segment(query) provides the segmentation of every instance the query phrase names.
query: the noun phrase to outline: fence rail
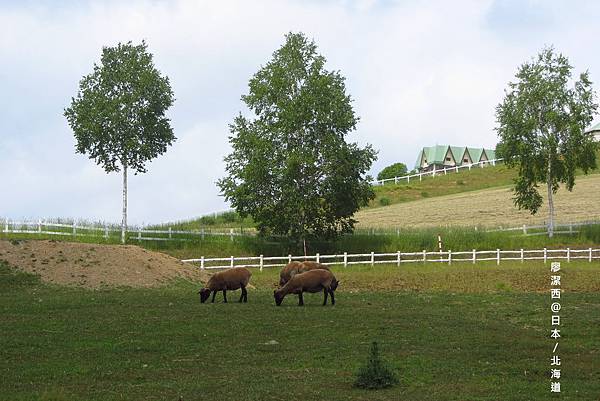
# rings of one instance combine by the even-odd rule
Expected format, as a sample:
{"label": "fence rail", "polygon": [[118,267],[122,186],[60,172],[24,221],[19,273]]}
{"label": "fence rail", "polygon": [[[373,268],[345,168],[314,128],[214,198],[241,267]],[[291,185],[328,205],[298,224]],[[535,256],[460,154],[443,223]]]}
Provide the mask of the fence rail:
{"label": "fence rail", "polygon": [[430,171],[423,172],[381,180],[376,180],[372,181],[372,185],[385,185],[386,182],[393,182],[397,184],[405,179],[409,184],[411,179],[417,179],[422,182],[423,177],[429,176],[436,177],[436,175],[446,175],[450,172],[454,172],[458,173],[460,169],[466,169],[470,170],[474,167],[483,167],[487,165],[496,165],[497,162],[501,162],[503,159],[501,158],[482,161],[475,163],[465,164],[458,166],[450,167],[446,167],[442,169],[436,170],[434,165],[434,169]]}
{"label": "fence rail", "polygon": [[311,260],[328,265],[341,265],[345,266],[363,264],[374,266],[376,264],[395,264],[399,266],[403,263],[414,263],[437,262],[451,264],[455,262],[469,262],[474,264],[483,261],[494,261],[499,265],[501,261],[512,261],[541,260],[545,263],[550,260],[564,260],[568,262],[579,259],[591,262],[600,259],[600,249],[589,248],[585,249],[549,249],[545,248],[540,250],[528,250],[524,249],[514,250],[482,250],[460,251],[454,252],[450,250],[438,252],[424,250],[420,252],[405,252],[352,254],[347,253],[330,255],[296,256],[284,256],[266,257],[262,255],[249,257],[229,257],[213,258],[185,259],[181,261],[185,263],[197,264],[202,269],[224,269],[238,267],[259,268],[262,272],[263,268],[281,267],[294,260]]}
{"label": "fence rail", "polygon": [[[75,223],[68,224],[48,222],[43,220],[33,221],[11,221],[6,218],[1,226],[0,233],[7,234],[13,233],[20,234],[36,234],[78,237],[92,236],[96,237],[100,236],[108,240],[112,233],[121,233],[120,227],[106,225],[98,226],[79,225]],[[126,232],[129,240],[145,241],[149,240],[154,241],[165,241],[169,240],[180,241],[186,241],[196,238],[204,239],[205,236],[229,236],[232,241],[237,236],[251,235],[232,228],[227,231],[214,231],[210,229],[191,230],[187,231],[181,230],[173,230],[170,226],[167,230],[146,229],[134,227],[129,227]],[[189,238],[182,238],[183,235]]]}
{"label": "fence rail", "polygon": [[[120,236],[121,228],[114,225],[84,225],[73,223],[68,224],[50,222],[42,220],[34,221],[13,221],[0,219],[0,234],[7,234],[11,233],[20,234],[35,234],[55,236],[88,237],[101,237],[108,239],[111,235]],[[127,231],[127,240],[142,241],[188,241],[196,239],[203,239],[207,236],[228,236],[232,241],[235,237],[244,236],[255,236],[256,232],[249,229],[235,229],[231,228],[226,231],[219,231],[208,228],[193,230],[177,230],[167,227],[163,230],[157,229],[144,229],[140,227],[129,227]],[[547,225],[524,225],[517,227],[501,227],[493,229],[487,228],[480,229],[486,232],[505,232],[516,231],[528,236],[541,235],[547,234]],[[600,221],[588,221],[584,222],[577,222],[554,224],[555,234],[577,234],[582,226],[600,225]],[[360,235],[392,235],[401,236],[405,230],[401,228],[363,228],[357,227],[354,234]],[[473,230],[479,230],[476,226]]]}

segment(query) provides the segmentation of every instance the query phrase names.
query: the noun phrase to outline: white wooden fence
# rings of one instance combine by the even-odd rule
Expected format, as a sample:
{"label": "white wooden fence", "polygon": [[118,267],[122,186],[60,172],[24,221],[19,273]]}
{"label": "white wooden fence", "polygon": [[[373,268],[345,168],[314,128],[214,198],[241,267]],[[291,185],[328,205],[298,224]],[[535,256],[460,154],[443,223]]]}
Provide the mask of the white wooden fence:
{"label": "white wooden fence", "polygon": [[[548,226],[547,224],[537,225],[523,225],[519,227],[513,227],[505,228],[501,227],[497,229],[493,229],[485,230],[488,232],[511,231],[521,231],[525,235],[547,235]],[[583,221],[585,222],[566,223],[554,224],[554,234],[573,234],[579,232],[580,227],[584,226],[593,225],[600,225],[600,221]]]}
{"label": "white wooden fence", "polygon": [[351,254],[346,253],[333,255],[291,256],[293,255],[268,257],[261,255],[257,257],[238,257],[212,258],[186,259],[181,262],[196,264],[202,269],[224,269],[238,267],[259,268],[259,269],[284,266],[294,260],[297,261],[312,260],[328,265],[360,265],[391,264],[413,263],[438,262],[450,264],[457,262],[467,262],[474,263],[484,261],[494,261],[499,265],[501,261],[512,261],[541,260],[545,263],[550,260],[564,260],[568,262],[579,259],[589,261],[600,260],[600,249],[589,248],[585,249],[549,249],[545,248],[541,250],[503,250],[499,249],[479,251],[475,250],[454,252],[450,250],[439,252],[432,251],[383,253]]}
{"label": "white wooden fence", "polygon": [[[454,228],[464,230],[471,228],[476,231],[491,232],[507,232],[514,231],[521,234],[529,236],[542,235],[547,235],[547,230],[548,226],[546,224],[536,225],[528,225],[524,224],[517,227],[501,227],[496,228],[480,227],[458,227],[454,226],[441,227],[437,227],[441,229],[450,229]],[[389,227],[381,228],[368,228],[356,227],[353,234],[375,236],[379,235],[384,236],[395,235],[399,237],[405,232],[413,232],[412,228]],[[582,221],[584,222],[556,223],[554,226],[554,234],[574,234],[579,233],[581,226],[600,225],[600,221]],[[431,228],[436,229],[436,226]]]}
{"label": "white wooden fence", "polygon": [[[35,234],[78,237],[77,236],[101,237],[108,239],[111,233],[121,233],[121,227],[105,225],[101,226],[81,225],[74,223],[68,224],[47,222],[42,220],[36,222],[30,221],[12,221],[5,219],[1,227],[0,233]],[[204,239],[205,236],[229,236],[232,242],[235,236],[246,235],[240,231],[232,228],[224,232],[218,232],[207,229],[202,229],[194,231],[173,230],[170,226],[165,230],[157,230],[129,227],[127,230],[127,239],[132,240],[143,241],[147,240],[158,241],[167,241],[171,240],[186,241],[196,238]],[[180,238],[183,234],[188,238]]]}
{"label": "white wooden fence", "polygon": [[454,172],[458,173],[460,169],[466,169],[470,170],[474,167],[483,167],[487,165],[494,165],[498,162],[502,161],[502,158],[498,158],[480,162],[468,164],[464,164],[459,166],[451,167],[446,167],[442,169],[436,170],[434,165],[434,170],[423,172],[397,177],[386,179],[380,180],[376,180],[372,181],[372,185],[383,185],[387,182],[392,182],[392,181],[396,184],[404,180],[409,184],[411,179],[416,180],[422,181],[423,177],[431,176],[436,178],[436,175],[446,175],[449,173]]}

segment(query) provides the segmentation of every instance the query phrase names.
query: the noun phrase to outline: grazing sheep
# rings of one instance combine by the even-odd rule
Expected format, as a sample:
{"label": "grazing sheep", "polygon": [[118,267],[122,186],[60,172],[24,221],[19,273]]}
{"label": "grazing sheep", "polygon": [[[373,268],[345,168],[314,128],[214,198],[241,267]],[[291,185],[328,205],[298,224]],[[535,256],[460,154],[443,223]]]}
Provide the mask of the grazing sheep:
{"label": "grazing sheep", "polygon": [[305,272],[310,270],[319,269],[329,270],[328,267],[320,263],[312,261],[303,261],[305,262],[292,261],[281,270],[280,275],[280,280],[279,285],[283,286],[296,274]]}
{"label": "grazing sheep", "polygon": [[303,292],[307,292],[314,293],[324,291],[324,299],[323,306],[326,306],[328,294],[331,296],[331,304],[335,306],[335,300],[334,293],[337,288],[339,283],[333,274],[329,270],[319,269],[315,269],[300,273],[292,276],[290,280],[282,287],[274,291],[274,297],[277,306],[280,306],[285,296],[292,293],[299,295],[299,306],[303,306]]}
{"label": "grazing sheep", "polygon": [[248,284],[252,274],[247,268],[232,268],[224,271],[218,272],[211,276],[205,287],[199,291],[201,304],[202,303],[206,302],[212,291],[213,295],[211,300],[214,304],[216,293],[221,290],[223,293],[224,302],[227,303],[226,290],[236,290],[241,288],[242,292],[239,302],[247,302],[247,292],[246,287]]}

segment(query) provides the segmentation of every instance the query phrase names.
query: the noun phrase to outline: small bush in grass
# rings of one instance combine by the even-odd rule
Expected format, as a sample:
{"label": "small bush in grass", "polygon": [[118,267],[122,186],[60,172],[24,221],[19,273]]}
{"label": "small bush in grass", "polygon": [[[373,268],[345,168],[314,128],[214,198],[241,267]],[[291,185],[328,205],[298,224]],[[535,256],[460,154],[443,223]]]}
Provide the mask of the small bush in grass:
{"label": "small bush in grass", "polygon": [[367,389],[378,389],[390,387],[399,382],[397,378],[391,369],[380,357],[377,342],[373,342],[370,349],[370,354],[367,363],[358,370],[356,380],[354,384],[355,387]]}
{"label": "small bush in grass", "polygon": [[391,203],[390,199],[386,197],[381,197],[383,198],[380,198],[379,202],[381,206],[387,206],[391,204]]}

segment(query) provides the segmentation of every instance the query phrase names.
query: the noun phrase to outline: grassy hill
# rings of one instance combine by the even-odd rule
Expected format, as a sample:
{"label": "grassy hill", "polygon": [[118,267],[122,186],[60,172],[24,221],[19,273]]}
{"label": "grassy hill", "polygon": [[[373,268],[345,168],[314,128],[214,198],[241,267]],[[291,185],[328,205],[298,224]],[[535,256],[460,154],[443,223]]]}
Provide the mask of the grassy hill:
{"label": "grassy hill", "polygon": [[467,192],[496,187],[505,187],[511,184],[517,173],[503,165],[498,165],[481,168],[474,168],[470,171],[462,169],[458,172],[448,172],[445,176],[443,172],[435,177],[423,177],[422,181],[413,177],[409,183],[405,180],[397,184],[390,182],[383,185],[374,187],[376,198],[370,203],[369,208],[380,207],[398,203],[407,202],[452,194]]}
{"label": "grassy hill", "polygon": [[[547,219],[547,207],[545,203],[535,216],[526,211],[518,210],[512,202],[513,195],[509,186],[495,188],[458,193],[430,198],[393,204],[389,206],[364,209],[356,214],[359,229],[375,227],[382,228],[411,227],[418,228],[447,226],[460,227],[473,226],[496,227],[519,226],[523,224],[543,224]],[[561,188],[555,197],[555,214],[557,221],[565,223],[600,219],[600,210],[598,199],[600,192],[600,174],[578,177],[573,193]],[[441,177],[436,186],[439,193],[452,190],[452,183],[448,177]],[[402,193],[402,188],[391,188],[379,193],[392,194]],[[504,167],[497,167],[498,171],[503,171]],[[466,182],[469,178],[460,178]],[[498,178],[497,183],[503,182]],[[410,189],[405,191],[415,192]]]}

